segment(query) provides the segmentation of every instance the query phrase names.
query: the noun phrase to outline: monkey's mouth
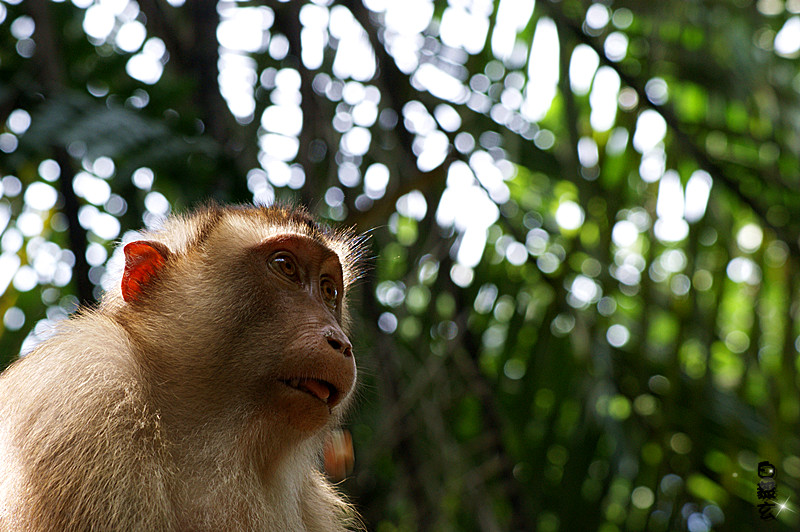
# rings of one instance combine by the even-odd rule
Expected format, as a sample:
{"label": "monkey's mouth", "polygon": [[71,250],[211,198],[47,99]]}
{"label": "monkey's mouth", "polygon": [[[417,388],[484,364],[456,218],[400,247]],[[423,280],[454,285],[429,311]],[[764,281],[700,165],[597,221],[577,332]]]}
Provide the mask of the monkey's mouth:
{"label": "monkey's mouth", "polygon": [[317,379],[305,378],[296,378],[281,381],[290,387],[308,394],[316,398],[325,404],[331,407],[338,403],[340,394],[336,387],[329,382]]}

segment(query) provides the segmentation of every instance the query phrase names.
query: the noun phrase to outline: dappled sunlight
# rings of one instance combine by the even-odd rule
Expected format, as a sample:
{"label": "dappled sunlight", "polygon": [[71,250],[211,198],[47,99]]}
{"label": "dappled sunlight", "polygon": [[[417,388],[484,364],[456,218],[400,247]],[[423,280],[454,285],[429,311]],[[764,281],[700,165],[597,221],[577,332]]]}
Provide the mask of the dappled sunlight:
{"label": "dappled sunlight", "polygon": [[613,126],[616,118],[618,96],[620,88],[620,81],[619,76],[614,70],[609,67],[604,66],[599,69],[595,75],[590,95],[590,102],[592,110],[590,121],[592,128],[597,131],[606,131]]}
{"label": "dappled sunlight", "polygon": [[[800,476],[800,459],[791,445],[800,411],[797,399],[800,335],[797,317],[800,145],[796,117],[800,90],[800,2],[775,0],[706,5],[528,0],[394,0],[279,2],[220,1],[212,13],[183,0],[156,3],[115,0],[51,1],[54,42],[36,13],[16,1],[0,0],[0,69],[7,80],[0,134],[0,282],[3,346],[28,351],[76,307],[76,280],[86,279],[90,299],[109,287],[120,259],[114,245],[136,238],[130,227],[158,228],[167,215],[209,198],[262,205],[297,199],[332,224],[371,232],[373,262],[352,305],[364,314],[364,351],[375,358],[365,376],[368,414],[353,421],[354,442],[368,449],[348,489],[386,511],[368,518],[391,529],[450,528],[479,521],[481,529],[713,530],[735,522],[758,523],[753,474],[766,447],[781,457],[784,495]],[[42,81],[40,52],[57,43],[65,68]],[[556,488],[576,493],[579,511],[546,495]],[[798,517],[784,511],[779,518],[792,527]],[[76,248],[74,230],[86,241]]]}
{"label": "dappled sunlight", "polygon": [[528,70],[528,78],[535,81],[526,85],[525,92],[525,99],[522,105],[522,115],[527,119],[534,122],[541,120],[550,108],[552,101],[556,94],[556,87],[559,77],[559,66],[558,35],[555,25],[551,19],[543,18],[538,21],[531,46]]}
{"label": "dappled sunlight", "polygon": [[573,231],[578,229],[583,224],[584,218],[584,214],[582,209],[577,203],[568,200],[563,202],[559,205],[555,215],[555,220],[561,228],[567,231]]}

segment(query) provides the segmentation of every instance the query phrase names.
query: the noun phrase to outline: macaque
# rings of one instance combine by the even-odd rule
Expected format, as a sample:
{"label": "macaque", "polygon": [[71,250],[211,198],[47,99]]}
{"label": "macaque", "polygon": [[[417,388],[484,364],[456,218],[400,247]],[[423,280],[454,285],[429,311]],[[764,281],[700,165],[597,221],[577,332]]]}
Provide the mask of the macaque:
{"label": "macaque", "polygon": [[210,205],[189,215],[169,218],[162,228],[124,246],[124,271],[96,308],[86,308],[59,325],[56,333],[0,374],[0,531],[339,531],[359,527],[356,513],[320,473],[323,446],[352,400],[357,368],[348,335],[347,291],[362,272],[365,238],[321,227],[302,209],[283,207],[222,207]]}

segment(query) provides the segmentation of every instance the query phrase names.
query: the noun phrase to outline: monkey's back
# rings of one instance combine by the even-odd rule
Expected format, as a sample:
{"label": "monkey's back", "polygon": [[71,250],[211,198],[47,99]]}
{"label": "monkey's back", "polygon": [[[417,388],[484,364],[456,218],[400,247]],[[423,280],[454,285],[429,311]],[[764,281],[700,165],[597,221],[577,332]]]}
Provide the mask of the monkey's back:
{"label": "monkey's back", "polygon": [[74,530],[79,529],[116,530],[115,523],[129,523],[132,529],[164,530],[164,516],[169,505],[166,493],[165,448],[161,440],[158,415],[147,408],[135,374],[136,369],[124,330],[111,320],[96,314],[88,313],[63,322],[55,335],[0,374],[0,530]]}

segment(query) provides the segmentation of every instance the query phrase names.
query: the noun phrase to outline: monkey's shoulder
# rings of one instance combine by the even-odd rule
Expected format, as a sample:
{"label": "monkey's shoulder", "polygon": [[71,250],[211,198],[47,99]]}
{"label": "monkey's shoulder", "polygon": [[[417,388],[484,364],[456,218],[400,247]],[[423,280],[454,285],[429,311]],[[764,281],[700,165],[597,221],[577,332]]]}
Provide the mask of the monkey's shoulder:
{"label": "monkey's shoulder", "polygon": [[[111,321],[94,316],[80,316],[58,325],[55,333],[32,351],[15,362],[0,376],[0,420],[9,431],[28,437],[27,431],[42,431],[41,438],[56,437],[72,431],[85,434],[88,426],[95,426],[102,430],[109,430],[124,418],[119,415],[109,417],[110,413],[131,415],[130,411],[141,410],[143,402],[140,381],[137,377],[135,364],[131,357],[129,342],[123,330]],[[90,421],[106,417],[106,421],[98,425]]]}

